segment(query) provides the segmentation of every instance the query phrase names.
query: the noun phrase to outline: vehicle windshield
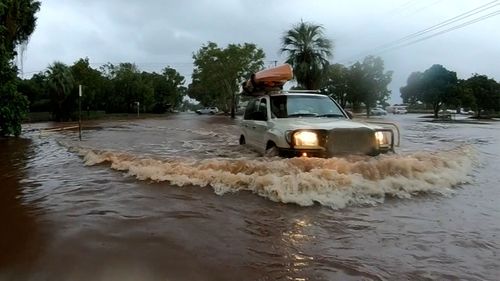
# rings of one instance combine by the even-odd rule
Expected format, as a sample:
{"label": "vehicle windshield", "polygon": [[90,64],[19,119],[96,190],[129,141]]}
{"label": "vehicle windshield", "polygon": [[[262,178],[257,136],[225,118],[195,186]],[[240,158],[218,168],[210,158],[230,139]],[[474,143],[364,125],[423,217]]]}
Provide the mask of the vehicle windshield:
{"label": "vehicle windshield", "polygon": [[307,95],[281,95],[279,96],[271,96],[271,107],[272,117],[277,118],[309,117],[330,117],[337,118],[341,117],[346,118],[339,106],[328,97],[327,96]]}

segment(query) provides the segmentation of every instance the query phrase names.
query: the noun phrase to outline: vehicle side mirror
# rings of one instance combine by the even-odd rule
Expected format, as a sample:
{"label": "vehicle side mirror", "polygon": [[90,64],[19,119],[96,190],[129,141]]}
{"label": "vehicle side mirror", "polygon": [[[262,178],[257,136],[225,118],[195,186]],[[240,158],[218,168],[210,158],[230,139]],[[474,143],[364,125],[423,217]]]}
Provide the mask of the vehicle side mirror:
{"label": "vehicle side mirror", "polygon": [[347,110],[345,110],[346,113],[349,118],[349,119],[353,119],[353,115],[351,111]]}

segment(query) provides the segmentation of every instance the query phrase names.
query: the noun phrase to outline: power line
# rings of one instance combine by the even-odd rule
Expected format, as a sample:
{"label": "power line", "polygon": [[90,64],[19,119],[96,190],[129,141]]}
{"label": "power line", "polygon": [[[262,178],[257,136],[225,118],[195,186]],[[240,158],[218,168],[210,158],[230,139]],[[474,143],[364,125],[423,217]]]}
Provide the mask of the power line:
{"label": "power line", "polygon": [[[422,0],[410,0],[408,1],[403,3],[395,8],[388,10],[383,11],[380,15],[379,18],[385,19],[392,18],[399,15],[421,1]],[[373,23],[371,21],[365,23],[359,24],[354,28],[357,30],[362,30],[366,29],[367,26],[372,26]],[[337,36],[337,40],[341,40],[346,37],[347,37],[348,32],[344,32]]]}
{"label": "power line", "polygon": [[406,2],[401,5],[400,6],[388,11],[387,14],[391,14],[399,13],[403,12],[408,9],[415,5],[415,4],[420,2],[420,0],[411,0]]}
{"label": "power line", "polygon": [[410,16],[414,15],[433,6],[434,6],[443,1],[444,0],[438,0],[430,4],[419,8],[411,12],[411,13],[406,15],[407,17]]}
{"label": "power line", "polygon": [[463,20],[479,13],[481,13],[493,8],[499,5],[498,0],[496,0],[480,6],[456,16],[434,25],[419,31],[390,42],[379,46],[375,48],[368,52],[364,52],[359,55],[357,55],[345,60],[341,60],[344,62],[348,62],[366,55],[371,54],[374,52],[381,53],[391,50],[396,49],[402,46],[407,46],[436,36],[459,28],[481,21],[490,17],[495,16],[497,11],[466,22],[455,26],[445,30],[423,38],[416,40],[412,41],[408,44],[400,45],[404,42],[421,36],[431,32],[442,28],[453,23]]}
{"label": "power line", "polygon": [[[499,1],[496,0],[489,3],[454,17],[432,26],[417,32],[411,34],[391,42],[380,46],[377,48],[383,48],[387,46],[411,39],[430,32],[441,28],[456,22],[467,18],[495,7],[499,5],[499,3],[494,4],[494,3]],[[490,6],[491,4],[495,5]],[[491,7],[484,7],[489,6]]]}
{"label": "power line", "polygon": [[464,23],[433,34],[407,43],[402,45],[392,47],[392,48],[385,50],[381,53],[390,51],[394,50],[414,44],[434,37],[440,35],[450,32],[457,29],[462,28],[467,26],[487,19],[497,15],[500,15],[500,10],[491,13],[483,16],[479,18],[473,19]]}

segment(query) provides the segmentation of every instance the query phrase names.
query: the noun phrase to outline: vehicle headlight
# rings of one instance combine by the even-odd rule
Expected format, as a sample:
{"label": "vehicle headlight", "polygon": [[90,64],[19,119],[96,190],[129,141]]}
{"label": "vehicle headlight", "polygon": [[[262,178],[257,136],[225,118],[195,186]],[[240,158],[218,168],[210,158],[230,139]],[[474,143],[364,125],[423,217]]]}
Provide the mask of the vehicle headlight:
{"label": "vehicle headlight", "polygon": [[377,143],[381,146],[388,146],[390,143],[390,137],[388,132],[376,131],[375,133],[375,137],[377,141]]}
{"label": "vehicle headlight", "polygon": [[293,134],[294,144],[296,146],[317,146],[319,145],[318,134],[314,132],[306,131],[298,131]]}
{"label": "vehicle headlight", "polygon": [[291,141],[292,131],[286,131],[285,134],[285,138],[287,142],[287,143],[291,144]]}

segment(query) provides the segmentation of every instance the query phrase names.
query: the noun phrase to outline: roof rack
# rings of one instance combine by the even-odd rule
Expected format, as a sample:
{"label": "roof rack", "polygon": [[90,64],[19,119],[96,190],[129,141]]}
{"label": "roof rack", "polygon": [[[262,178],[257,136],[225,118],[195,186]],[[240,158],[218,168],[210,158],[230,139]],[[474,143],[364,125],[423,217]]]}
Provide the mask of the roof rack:
{"label": "roof rack", "polygon": [[269,89],[265,89],[253,92],[250,94],[243,92],[241,94],[242,96],[251,97],[259,97],[267,95],[274,95],[285,94],[289,93],[292,94],[296,93],[296,94],[300,93],[317,94],[321,94],[321,90],[283,90],[279,88],[267,88]]}
{"label": "roof rack", "polygon": [[257,97],[266,95],[270,95],[282,93],[284,91],[280,88],[268,88],[266,89],[259,89],[258,91],[254,91],[250,93],[244,91],[240,93],[242,96],[251,97]]}
{"label": "roof rack", "polygon": [[284,90],[281,92],[294,93],[316,93],[318,94],[322,92],[319,90]]}

